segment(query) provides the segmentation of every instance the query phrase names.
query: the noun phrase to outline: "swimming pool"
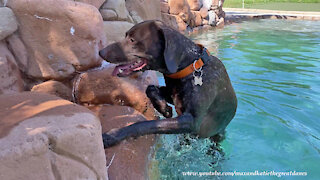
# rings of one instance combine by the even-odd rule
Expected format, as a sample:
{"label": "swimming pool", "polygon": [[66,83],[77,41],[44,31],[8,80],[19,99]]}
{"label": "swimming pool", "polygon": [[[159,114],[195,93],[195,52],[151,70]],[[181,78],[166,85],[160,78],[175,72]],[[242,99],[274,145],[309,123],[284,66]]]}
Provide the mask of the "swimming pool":
{"label": "swimming pool", "polygon": [[[238,97],[238,107],[236,116],[231,122],[227,129],[226,138],[219,146],[215,146],[207,139],[199,139],[187,137],[180,135],[162,135],[155,147],[154,156],[151,160],[150,179],[235,179],[230,176],[203,176],[183,175],[183,172],[224,172],[233,171],[244,172],[265,171],[286,172],[291,171],[308,172],[306,179],[320,179],[320,68],[320,21],[264,20],[257,20],[228,25],[224,29],[211,31],[190,37],[196,42],[202,44],[208,48],[212,54],[220,58],[226,67]],[[257,179],[255,176],[238,176],[236,179]],[[264,176],[263,178],[279,179],[277,176]],[[293,178],[286,175],[285,179]],[[160,77],[160,83],[164,83]]]}

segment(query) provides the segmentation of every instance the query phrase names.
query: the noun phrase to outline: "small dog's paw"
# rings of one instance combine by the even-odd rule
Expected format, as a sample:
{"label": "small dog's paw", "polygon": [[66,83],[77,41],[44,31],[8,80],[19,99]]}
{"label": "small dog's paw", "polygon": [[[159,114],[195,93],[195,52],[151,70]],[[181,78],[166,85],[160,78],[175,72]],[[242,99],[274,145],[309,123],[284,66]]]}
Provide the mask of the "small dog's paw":
{"label": "small dog's paw", "polygon": [[110,133],[111,134],[107,133],[103,133],[102,136],[103,140],[104,148],[107,148],[115,145],[119,142],[115,136]]}

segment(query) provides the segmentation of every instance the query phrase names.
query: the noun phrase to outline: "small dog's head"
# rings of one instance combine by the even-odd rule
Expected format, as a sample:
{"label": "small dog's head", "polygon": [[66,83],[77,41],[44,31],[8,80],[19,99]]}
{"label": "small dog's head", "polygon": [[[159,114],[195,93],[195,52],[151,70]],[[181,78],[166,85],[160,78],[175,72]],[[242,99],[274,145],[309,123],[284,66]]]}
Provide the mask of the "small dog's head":
{"label": "small dog's head", "polygon": [[177,45],[180,37],[180,40],[182,35],[176,31],[166,26],[160,21],[146,21],[133,26],[130,30],[126,32],[125,39],[120,42],[118,42],[111,44],[99,52],[100,56],[107,61],[111,63],[120,64],[114,70],[112,75],[123,76],[128,76],[134,72],[146,70],[155,70],[164,73],[168,74],[177,72],[178,66],[178,60],[182,57],[178,57],[177,52],[183,50],[182,47]]}

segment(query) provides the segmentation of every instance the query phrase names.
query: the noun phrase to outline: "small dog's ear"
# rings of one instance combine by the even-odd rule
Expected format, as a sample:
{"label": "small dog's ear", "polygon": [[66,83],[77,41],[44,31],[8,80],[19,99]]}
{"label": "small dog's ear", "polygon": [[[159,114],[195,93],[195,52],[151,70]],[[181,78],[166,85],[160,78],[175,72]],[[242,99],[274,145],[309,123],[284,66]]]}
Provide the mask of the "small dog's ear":
{"label": "small dog's ear", "polygon": [[178,44],[180,38],[179,37],[180,33],[170,28],[164,27],[166,28],[161,28],[161,30],[163,34],[165,42],[164,53],[164,57],[165,63],[167,68],[170,73],[176,73],[178,69],[178,62],[180,61],[181,55],[181,45]]}

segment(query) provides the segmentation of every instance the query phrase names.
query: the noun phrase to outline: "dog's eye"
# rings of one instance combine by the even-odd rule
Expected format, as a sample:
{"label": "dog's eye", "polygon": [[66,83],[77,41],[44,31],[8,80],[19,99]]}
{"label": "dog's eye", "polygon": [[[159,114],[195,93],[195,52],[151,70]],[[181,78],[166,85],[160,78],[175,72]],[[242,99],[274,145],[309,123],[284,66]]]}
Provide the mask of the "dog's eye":
{"label": "dog's eye", "polygon": [[131,43],[132,42],[134,42],[136,41],[132,38],[130,38]]}

